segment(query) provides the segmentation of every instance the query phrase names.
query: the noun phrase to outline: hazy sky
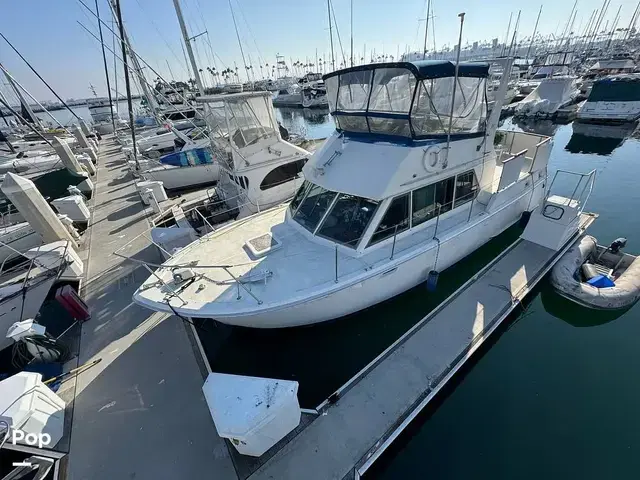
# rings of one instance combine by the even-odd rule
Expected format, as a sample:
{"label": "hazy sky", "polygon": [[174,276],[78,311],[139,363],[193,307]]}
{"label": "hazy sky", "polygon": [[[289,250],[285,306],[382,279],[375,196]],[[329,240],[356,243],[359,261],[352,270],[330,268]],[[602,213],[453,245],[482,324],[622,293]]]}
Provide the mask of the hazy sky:
{"label": "hazy sky", "polygon": [[[89,84],[93,84],[100,96],[107,93],[99,44],[77,24],[79,20],[97,35],[97,21],[75,0],[0,0],[0,30],[21,52],[63,98],[83,98],[90,95]],[[326,0],[231,0],[246,57],[259,77],[259,63],[273,64],[277,53],[284,55],[287,61],[313,61],[315,54],[330,59]],[[422,49],[426,0],[353,0],[353,28],[355,57],[361,57],[366,43],[367,57],[374,51],[396,56],[398,51]],[[125,25],[137,52],[167,79],[187,79],[179,28],[172,0],[121,0]],[[456,44],[459,26],[458,12],[466,12],[462,43],[504,37],[511,12],[515,15],[522,9],[519,37],[530,36],[533,30],[540,3],[507,0],[433,0],[436,45]],[[242,61],[228,0],[180,0],[191,37],[207,29],[211,50],[204,35],[194,41],[200,68],[212,65],[212,50],[219,70],[236,63],[242,73]],[[4,41],[0,38],[0,61],[37,99],[55,98],[28,69]],[[543,34],[561,33],[576,0],[556,0],[544,3],[538,31]],[[350,0],[332,0],[345,55],[349,58],[350,24]],[[621,7],[619,27],[627,27],[638,0],[612,0],[605,19],[611,25],[619,7]],[[582,31],[594,9],[602,7],[602,0],[578,0],[574,31]],[[107,0],[98,0],[101,16],[106,22],[111,20]],[[334,41],[337,63],[341,56],[337,35],[334,30]],[[113,35],[104,28],[105,43],[111,46]],[[123,91],[122,70],[119,66],[119,90]],[[90,8],[95,9],[95,0],[83,0]],[[109,66],[113,70],[113,56],[107,51]],[[434,41],[429,33],[429,45]]]}

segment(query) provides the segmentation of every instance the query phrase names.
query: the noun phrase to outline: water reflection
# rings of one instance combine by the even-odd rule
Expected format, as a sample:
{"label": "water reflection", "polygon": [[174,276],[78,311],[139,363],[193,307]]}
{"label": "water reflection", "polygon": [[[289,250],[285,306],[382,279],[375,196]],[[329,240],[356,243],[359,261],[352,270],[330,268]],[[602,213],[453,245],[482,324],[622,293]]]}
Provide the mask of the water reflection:
{"label": "water reflection", "polygon": [[606,324],[615,320],[627,312],[628,309],[620,310],[603,310],[589,309],[579,305],[561,296],[549,285],[545,285],[542,289],[540,298],[546,312],[555,317],[574,327],[592,327]]}
{"label": "water reflection", "polygon": [[300,135],[310,139],[320,139],[328,137],[334,131],[335,127],[328,109],[275,108],[276,117],[279,122],[292,133]]}
{"label": "water reflection", "polygon": [[513,118],[512,124],[520,128],[524,132],[548,136],[554,136],[560,125],[550,120],[539,120],[523,118]]}
{"label": "water reflection", "polygon": [[604,155],[610,155],[615,149],[619,147],[633,134],[637,127],[637,123],[617,125],[599,125],[575,122],[572,124],[573,134],[564,149],[572,153],[578,153]]}

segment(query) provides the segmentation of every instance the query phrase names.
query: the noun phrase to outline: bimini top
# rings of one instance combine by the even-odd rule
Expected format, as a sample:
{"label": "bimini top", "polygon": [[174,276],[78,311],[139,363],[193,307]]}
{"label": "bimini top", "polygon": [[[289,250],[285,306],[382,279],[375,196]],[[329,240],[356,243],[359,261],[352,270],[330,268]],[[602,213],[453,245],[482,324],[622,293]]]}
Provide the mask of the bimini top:
{"label": "bimini top", "polygon": [[[456,64],[454,62],[443,60],[422,60],[411,62],[397,62],[379,63],[357,66],[339,70],[330,73],[323,76],[324,81],[328,78],[346,73],[386,68],[402,68],[410,70],[418,80],[439,78],[444,77],[454,77]],[[458,75],[461,77],[471,77],[480,78],[487,77],[489,73],[489,63],[483,62],[460,62]]]}
{"label": "bimini top", "polygon": [[456,64],[449,61],[418,61],[412,62],[377,63],[349,68],[330,73],[323,77],[330,109],[340,133],[364,140],[410,143],[415,141],[446,137],[450,130],[453,137],[480,136],[484,134],[487,114],[486,85],[490,67],[488,63],[459,63],[457,80],[455,80]]}

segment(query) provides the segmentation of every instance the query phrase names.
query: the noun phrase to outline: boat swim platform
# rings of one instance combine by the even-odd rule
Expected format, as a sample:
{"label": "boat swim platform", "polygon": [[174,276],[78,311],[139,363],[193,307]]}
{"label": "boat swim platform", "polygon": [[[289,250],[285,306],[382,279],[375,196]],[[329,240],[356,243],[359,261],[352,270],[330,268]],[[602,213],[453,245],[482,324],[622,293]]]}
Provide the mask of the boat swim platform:
{"label": "boat swim platform", "polygon": [[438,393],[525,298],[579,236],[596,219],[595,215],[582,213],[580,220],[580,230],[558,252],[520,238],[480,271],[339,389],[317,408],[318,415],[313,421],[250,476],[249,480],[268,479],[358,479]]}

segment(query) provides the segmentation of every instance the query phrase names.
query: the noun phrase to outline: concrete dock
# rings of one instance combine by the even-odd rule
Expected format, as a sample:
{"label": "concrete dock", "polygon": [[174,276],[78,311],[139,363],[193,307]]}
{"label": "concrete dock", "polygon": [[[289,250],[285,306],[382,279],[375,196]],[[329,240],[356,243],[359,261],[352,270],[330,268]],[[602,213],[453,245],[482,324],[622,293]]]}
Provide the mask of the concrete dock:
{"label": "concrete dock", "polygon": [[[145,269],[112,253],[150,227],[147,220],[151,213],[142,204],[123,156],[115,142],[106,137],[102,143],[93,203],[93,212],[85,243],[89,246],[85,281],[81,292],[92,313],[92,318],[82,326],[79,359],[80,365],[99,357],[102,363],[78,375],[76,382],[64,386],[75,389],[68,470],[68,479],[108,480],[121,479],[196,478],[236,479],[236,474],[226,445],[217,435],[201,390],[204,379],[185,326],[175,317],[151,312],[133,304],[131,299],[135,288],[149,275]],[[138,258],[154,262],[159,260],[158,252],[142,238],[133,244],[131,254]]]}

